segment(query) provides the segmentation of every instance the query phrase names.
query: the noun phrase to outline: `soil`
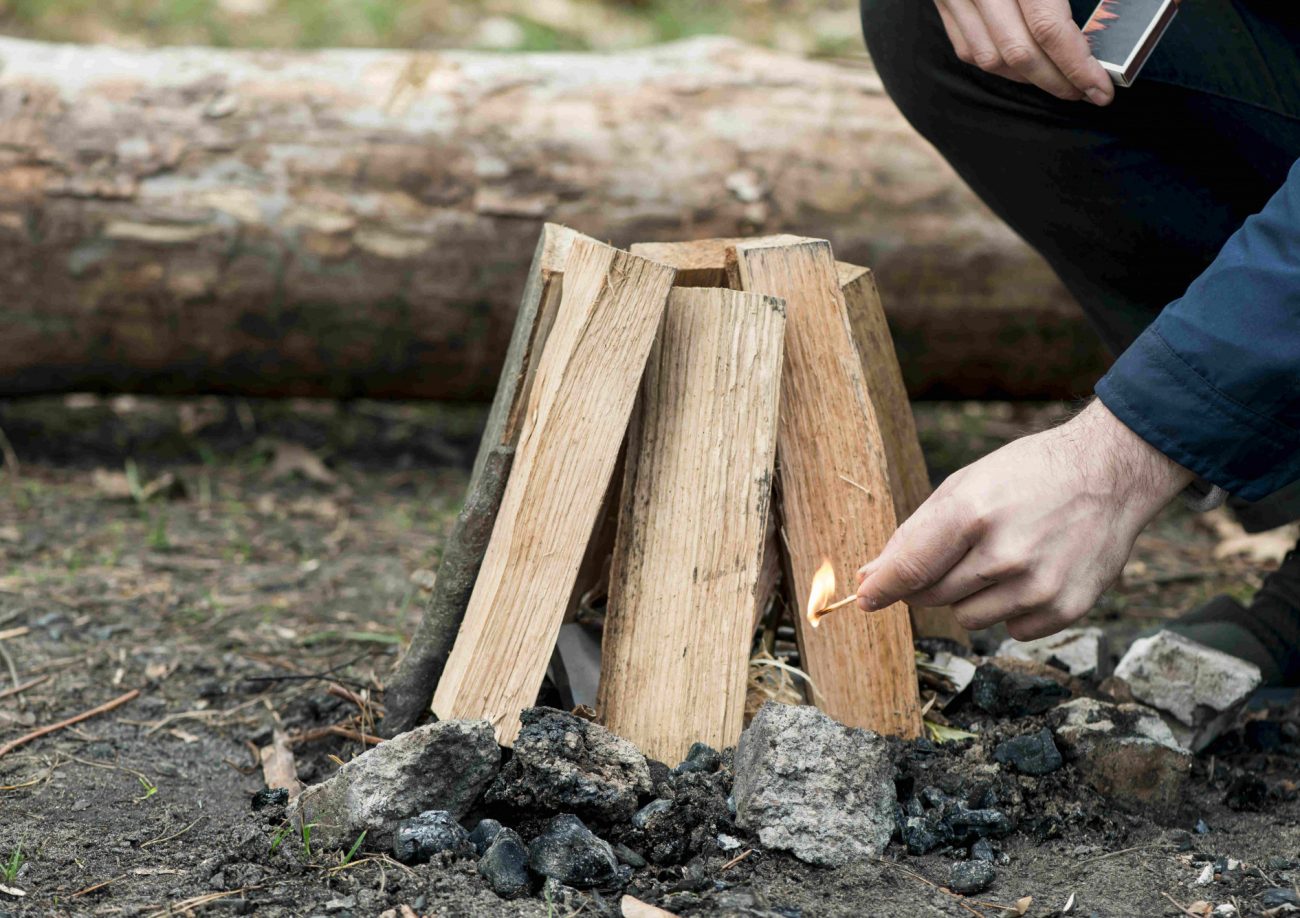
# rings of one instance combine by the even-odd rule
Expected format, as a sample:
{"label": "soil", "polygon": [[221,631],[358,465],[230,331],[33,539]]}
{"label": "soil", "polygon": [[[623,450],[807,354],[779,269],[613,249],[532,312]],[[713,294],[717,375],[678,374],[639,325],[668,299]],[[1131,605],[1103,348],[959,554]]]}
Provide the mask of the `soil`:
{"label": "soil", "polygon": [[[277,728],[288,732],[302,781],[318,781],[365,748],[362,742],[323,731],[332,724],[370,733],[370,709],[326,691],[332,683],[367,697],[381,687],[419,614],[441,539],[461,497],[482,416],[477,410],[372,403],[116,400],[82,397],[0,402],[0,451],[20,461],[0,469],[0,692],[41,677],[41,682],[0,700],[0,745],[139,688],[140,696],[116,709],[26,744],[0,758],[0,915],[165,915],[169,914],[372,915],[407,904],[419,915],[560,915],[616,909],[615,899],[501,901],[484,886],[470,859],[404,867],[379,852],[322,852],[283,832],[276,809],[253,812],[249,802],[264,783],[255,754]],[[895,842],[879,862],[837,869],[814,868],[753,846],[636,872],[632,892],[681,914],[961,916],[1002,914],[988,905],[1033,897],[1028,915],[1054,915],[1073,894],[1077,916],[1177,915],[1194,900],[1235,904],[1241,915],[1263,915],[1262,891],[1300,880],[1300,806],[1295,797],[1298,709],[1259,711],[1197,760],[1189,800],[1166,824],[1119,810],[1086,788],[1069,767],[1043,778],[1007,777],[1015,832],[995,843],[1009,858],[989,891],[967,900],[940,891],[958,851],[911,857]],[[1246,561],[1213,559],[1217,537],[1187,512],[1173,507],[1141,538],[1130,572],[1090,616],[1110,631],[1119,650],[1140,631],[1224,590],[1247,595],[1262,573]],[[1047,422],[1060,408],[940,405],[917,409],[931,467],[940,475],[1018,433]],[[994,725],[975,742],[898,748],[901,775],[925,764],[930,779],[959,789],[999,736],[1038,728],[1039,718]],[[1243,862],[1207,886],[1192,885],[1204,865],[1222,856]]]}

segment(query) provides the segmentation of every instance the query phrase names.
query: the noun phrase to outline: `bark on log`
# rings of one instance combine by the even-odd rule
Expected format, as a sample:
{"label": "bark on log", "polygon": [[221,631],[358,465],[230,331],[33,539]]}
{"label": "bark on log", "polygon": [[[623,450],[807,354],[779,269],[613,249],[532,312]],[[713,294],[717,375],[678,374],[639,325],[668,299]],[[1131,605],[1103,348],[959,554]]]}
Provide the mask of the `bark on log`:
{"label": "bark on log", "polygon": [[548,218],[613,243],[793,231],[831,238],[840,256],[876,269],[913,396],[1058,396],[1086,391],[1100,364],[1095,339],[1044,264],[982,207],[891,106],[870,69],[807,61],[723,39],[705,39],[617,54],[436,54],[380,51],[244,52],[209,49],[116,50],[0,39],[0,352],[0,395],[76,390],[489,399],[497,379],[536,238]]}

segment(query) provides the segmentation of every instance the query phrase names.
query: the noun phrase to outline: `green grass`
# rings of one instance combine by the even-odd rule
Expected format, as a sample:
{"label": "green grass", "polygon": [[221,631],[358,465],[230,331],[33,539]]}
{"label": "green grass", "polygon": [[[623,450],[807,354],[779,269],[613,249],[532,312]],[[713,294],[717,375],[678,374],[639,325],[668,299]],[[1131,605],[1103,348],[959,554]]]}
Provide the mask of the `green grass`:
{"label": "green grass", "polygon": [[0,874],[3,878],[5,883],[9,884],[13,883],[24,862],[21,843],[19,843],[12,851],[8,859],[0,864]]}

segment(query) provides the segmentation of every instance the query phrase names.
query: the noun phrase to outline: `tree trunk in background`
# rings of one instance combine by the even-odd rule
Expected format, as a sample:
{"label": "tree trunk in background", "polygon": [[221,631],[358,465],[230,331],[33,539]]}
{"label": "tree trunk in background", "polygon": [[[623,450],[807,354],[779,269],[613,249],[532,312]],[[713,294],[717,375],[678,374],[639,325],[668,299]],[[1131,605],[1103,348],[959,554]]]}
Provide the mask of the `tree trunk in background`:
{"label": "tree trunk in background", "polygon": [[0,41],[0,395],[82,390],[490,399],[541,224],[550,219],[614,243],[789,231],[830,238],[839,258],[875,268],[912,396],[1057,397],[1087,392],[1102,362],[1095,337],[1047,267],[977,201],[892,107],[870,69],[807,61],[718,38],[613,54],[436,54],[382,51],[250,52],[203,49],[123,50]]}

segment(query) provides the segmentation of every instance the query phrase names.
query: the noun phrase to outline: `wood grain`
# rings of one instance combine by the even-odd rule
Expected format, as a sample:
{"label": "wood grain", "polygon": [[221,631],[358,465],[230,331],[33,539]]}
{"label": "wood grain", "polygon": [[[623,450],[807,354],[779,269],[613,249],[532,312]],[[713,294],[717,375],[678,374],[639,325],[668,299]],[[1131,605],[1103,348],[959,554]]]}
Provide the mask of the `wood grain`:
{"label": "wood grain", "polygon": [[563,290],[555,322],[539,360],[513,468],[489,546],[458,637],[434,697],[433,709],[440,718],[485,718],[492,722],[502,745],[511,745],[519,729],[519,712],[534,703],[622,442],[649,351],[662,317],[674,275],[672,269],[584,238],[575,241],[564,269]]}
{"label": "wood grain", "polygon": [[697,739],[719,748],[736,744],[742,727],[750,647],[772,486],[785,312],[781,300],[725,289],[676,289],[670,297],[663,326],[649,359],[638,409],[631,425],[604,638],[599,709],[606,725],[655,758],[675,764]]}
{"label": "wood grain", "polygon": [[[783,297],[788,305],[778,442],[783,531],[795,596],[801,606],[809,594],[814,573],[827,560],[831,561],[840,590],[852,589],[855,569],[884,546],[897,524],[880,430],[850,326],[830,244],[822,240],[788,238],[738,244],[729,252],[729,272],[740,289]],[[803,666],[817,687],[817,702],[828,714],[847,724],[911,738],[921,729],[911,632],[905,607],[898,604],[870,615],[853,610],[827,618],[817,630],[810,627],[803,615],[797,617]]]}
{"label": "wood grain", "polygon": [[[839,277],[854,341],[861,358],[865,383],[880,431],[897,522],[901,524],[929,497],[932,488],[890,331],[873,274],[869,269],[840,265]],[[913,628],[918,635],[948,638],[969,646],[969,635],[956,621],[950,608],[946,607],[908,607]]]}
{"label": "wood grain", "polygon": [[563,268],[576,238],[585,238],[566,227],[547,222],[542,228],[528,273],[507,352],[472,472],[468,492],[472,493],[481,473],[488,454],[496,447],[511,447],[517,444],[523,412],[539,358],[553,323],[561,292]]}

